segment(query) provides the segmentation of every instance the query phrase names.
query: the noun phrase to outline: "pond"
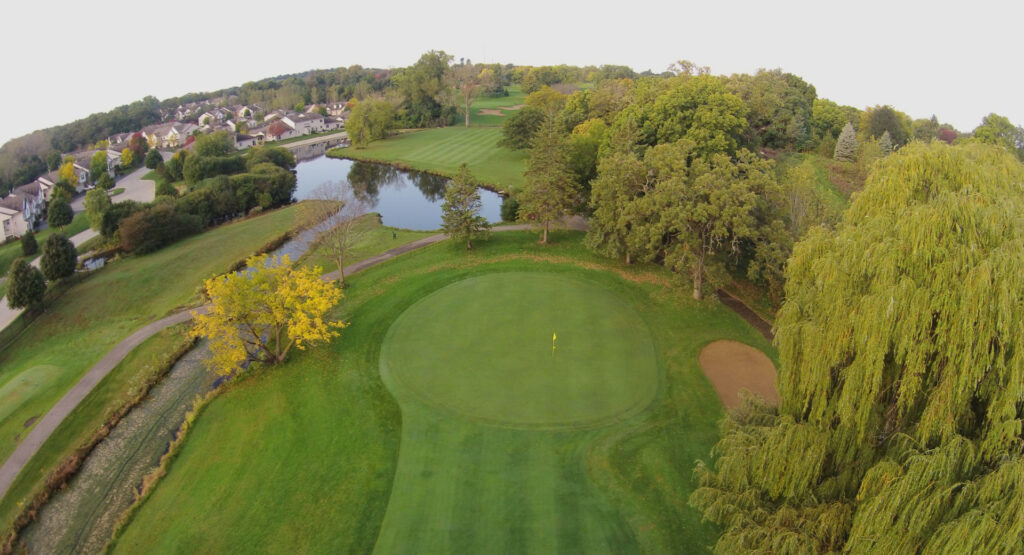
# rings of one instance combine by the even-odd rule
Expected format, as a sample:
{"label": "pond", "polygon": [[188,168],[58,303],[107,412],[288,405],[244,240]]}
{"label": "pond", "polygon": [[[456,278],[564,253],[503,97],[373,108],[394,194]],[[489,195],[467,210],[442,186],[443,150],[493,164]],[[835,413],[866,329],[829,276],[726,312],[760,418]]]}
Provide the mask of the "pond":
{"label": "pond", "polygon": [[[299,163],[296,168],[297,177],[296,200],[309,199],[318,187],[325,183],[343,182],[350,185],[355,196],[367,203],[370,210],[380,213],[384,225],[398,228],[414,230],[436,230],[442,226],[441,208],[448,179],[424,172],[399,170],[388,165],[331,158],[322,155]],[[500,222],[501,197],[493,192],[481,188],[480,193],[482,204],[481,215],[492,223]]]}

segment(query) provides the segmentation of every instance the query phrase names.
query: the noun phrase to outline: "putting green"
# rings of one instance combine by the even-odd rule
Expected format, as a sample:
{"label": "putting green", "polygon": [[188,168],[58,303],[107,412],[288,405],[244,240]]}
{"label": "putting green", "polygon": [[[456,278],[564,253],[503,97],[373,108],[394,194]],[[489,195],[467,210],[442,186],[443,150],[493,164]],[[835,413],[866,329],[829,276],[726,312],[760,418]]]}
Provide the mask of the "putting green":
{"label": "putting green", "polygon": [[553,273],[509,272],[481,276],[461,281],[434,292],[407,309],[388,330],[381,352],[381,370],[401,398],[406,393],[437,409],[470,420],[513,427],[552,428],[588,426],[609,422],[643,409],[655,396],[658,384],[657,363],[648,328],[636,312],[608,290],[584,280]]}

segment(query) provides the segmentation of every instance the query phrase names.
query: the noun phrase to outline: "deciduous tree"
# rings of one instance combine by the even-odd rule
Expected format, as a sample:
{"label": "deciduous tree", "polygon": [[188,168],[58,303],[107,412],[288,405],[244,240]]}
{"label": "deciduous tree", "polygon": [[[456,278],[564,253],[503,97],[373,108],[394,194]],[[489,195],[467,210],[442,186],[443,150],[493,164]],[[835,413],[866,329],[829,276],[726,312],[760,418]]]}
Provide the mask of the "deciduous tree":
{"label": "deciduous tree", "polygon": [[795,249],[787,271],[786,300],[776,320],[781,406],[776,409],[753,402],[727,417],[711,464],[698,464],[700,487],[689,499],[709,519],[724,526],[715,550],[722,553],[742,552],[1009,553],[1024,547],[1024,434],[1024,347],[1024,226],[1021,190],[1024,168],[1010,153],[977,143],[953,148],[937,141],[927,145],[915,143],[878,162],[864,190],[853,201],[837,231],[813,230]]}
{"label": "deciduous tree", "polygon": [[471,104],[483,90],[490,86],[494,71],[468,62],[450,66],[445,73],[445,84],[458,92],[458,96],[465,118],[465,125],[468,129],[470,122]]}
{"label": "deciduous tree", "polygon": [[122,168],[129,169],[134,167],[135,161],[135,156],[131,148],[124,148],[121,153],[121,164]]}
{"label": "deciduous tree", "polygon": [[101,230],[102,224],[103,216],[110,207],[111,202],[106,191],[102,189],[93,189],[88,192],[85,197],[85,203],[86,213],[90,223],[90,228],[97,231]]}
{"label": "deciduous tree", "polygon": [[108,190],[112,189],[114,185],[114,181],[107,172],[105,172],[99,176],[96,183],[99,188],[104,190]]}
{"label": "deciduous tree", "polygon": [[77,262],[77,251],[69,239],[60,233],[54,233],[48,237],[43,246],[40,264],[43,275],[50,281],[56,281],[73,275]]}
{"label": "deciduous tree", "polygon": [[205,363],[220,374],[229,374],[247,360],[275,364],[284,361],[292,347],[303,349],[307,346],[331,341],[346,324],[328,321],[327,314],[343,296],[337,285],[320,280],[320,268],[295,268],[288,257],[270,259],[265,255],[250,257],[247,261],[248,270],[210,279],[205,282],[205,291],[210,300],[208,314],[196,314],[193,335],[210,339],[211,356]]}
{"label": "deciduous tree", "polygon": [[314,243],[310,248],[321,249],[337,264],[340,286],[345,287],[344,265],[352,249],[364,239],[369,228],[368,223],[364,217],[368,214],[369,204],[355,195],[350,185],[344,182],[326,182],[316,188],[310,198],[300,205],[300,214],[307,227],[314,232]]}
{"label": "deciduous tree", "polygon": [[32,307],[42,303],[46,287],[44,277],[38,269],[30,265],[26,259],[18,258],[13,262],[9,271],[6,294],[8,306],[13,309]]}
{"label": "deciduous tree", "polygon": [[474,238],[486,237],[489,232],[490,225],[484,217],[480,215],[482,204],[476,180],[472,177],[466,164],[462,164],[456,176],[447,186],[442,209],[443,230],[454,240],[465,241],[467,250],[472,249],[472,242]]}
{"label": "deciduous tree", "polygon": [[151,169],[155,169],[163,162],[163,158],[157,149],[152,149],[145,155],[144,160],[144,164],[146,168]]}
{"label": "deciduous tree", "polygon": [[105,151],[98,151],[92,157],[90,163],[90,177],[93,183],[95,183],[99,179],[101,175],[107,173],[107,157]]}

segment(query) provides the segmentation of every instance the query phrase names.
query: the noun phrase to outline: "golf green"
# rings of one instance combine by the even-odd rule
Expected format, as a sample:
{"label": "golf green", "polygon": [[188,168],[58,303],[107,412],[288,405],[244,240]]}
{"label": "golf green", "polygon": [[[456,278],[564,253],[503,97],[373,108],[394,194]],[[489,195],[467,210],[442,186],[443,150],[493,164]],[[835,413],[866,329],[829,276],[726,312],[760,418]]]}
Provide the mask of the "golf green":
{"label": "golf green", "polygon": [[423,298],[404,312],[388,330],[381,353],[381,371],[390,380],[400,399],[405,393],[444,413],[479,422],[511,427],[552,429],[596,425],[610,422],[643,409],[655,396],[658,384],[657,362],[647,326],[635,311],[609,291],[585,280],[550,273],[511,272],[480,276],[454,283]]}

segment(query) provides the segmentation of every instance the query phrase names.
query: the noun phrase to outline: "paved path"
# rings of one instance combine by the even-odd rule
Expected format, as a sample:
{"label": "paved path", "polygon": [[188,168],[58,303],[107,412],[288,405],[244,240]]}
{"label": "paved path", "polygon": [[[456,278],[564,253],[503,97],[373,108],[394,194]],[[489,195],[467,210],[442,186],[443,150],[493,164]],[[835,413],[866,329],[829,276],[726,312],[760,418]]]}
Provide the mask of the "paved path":
{"label": "paved path", "polygon": [[[37,423],[0,469],[0,499],[4,496],[16,477],[28,462],[37,452],[63,420],[114,367],[137,346],[150,337],[168,327],[191,320],[195,311],[206,312],[208,305],[195,309],[186,309],[146,325],[118,344],[97,363]],[[401,254],[443,241],[448,237],[444,234],[436,234],[402,245],[370,258],[344,267],[344,272],[347,276],[389,260]],[[732,299],[735,303],[725,302],[726,306],[737,312],[761,332],[767,327],[769,340],[770,326],[738,301]],[[582,218],[574,217],[565,222],[565,226],[577,230],[586,230],[586,223]],[[529,225],[494,226],[493,231],[511,231],[532,229]],[[339,274],[335,271],[321,276],[325,280],[336,280]],[[737,304],[761,323],[757,324],[733,304]]]}
{"label": "paved path", "polygon": [[341,132],[328,135],[324,135],[302,140],[283,144],[267,143],[268,146],[278,146],[286,148],[291,148],[305,146],[331,140],[348,138],[347,132]]}
{"label": "paved path", "polygon": [[[111,198],[112,203],[127,200],[135,200],[139,202],[151,202],[155,197],[155,182],[141,179],[149,170],[143,167],[135,171],[118,181],[115,187],[124,188],[124,192]],[[0,297],[0,331],[12,323],[23,311],[19,309],[12,309],[8,306],[6,297]],[[72,244],[77,247],[100,234],[96,230],[88,229],[69,238]],[[84,211],[84,195],[71,203],[74,211],[79,212]],[[37,257],[30,264],[39,269],[41,258]]]}

